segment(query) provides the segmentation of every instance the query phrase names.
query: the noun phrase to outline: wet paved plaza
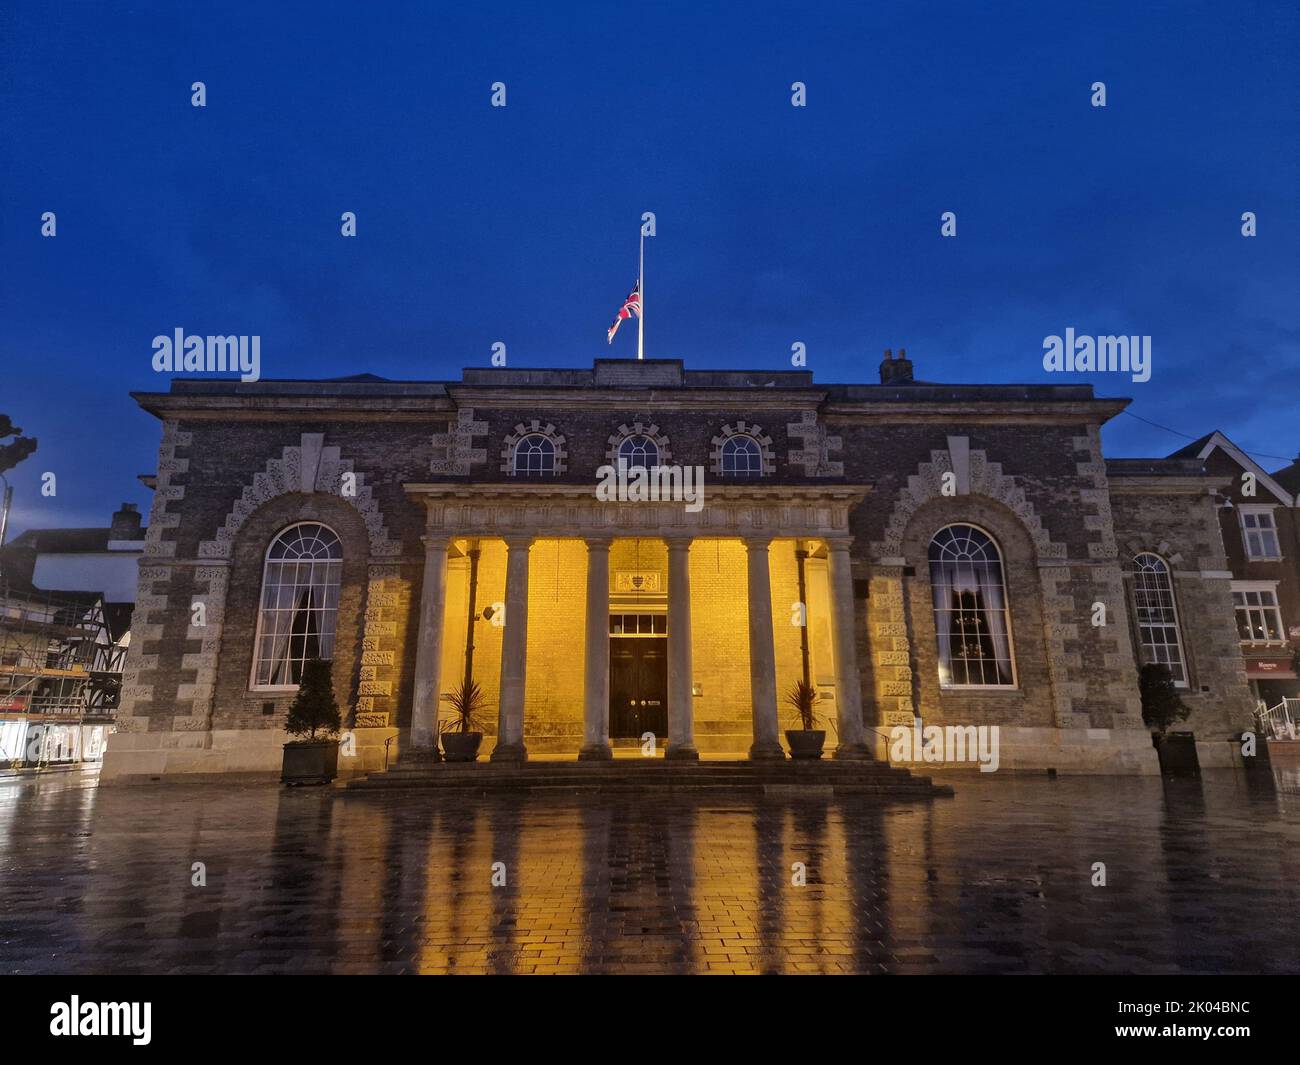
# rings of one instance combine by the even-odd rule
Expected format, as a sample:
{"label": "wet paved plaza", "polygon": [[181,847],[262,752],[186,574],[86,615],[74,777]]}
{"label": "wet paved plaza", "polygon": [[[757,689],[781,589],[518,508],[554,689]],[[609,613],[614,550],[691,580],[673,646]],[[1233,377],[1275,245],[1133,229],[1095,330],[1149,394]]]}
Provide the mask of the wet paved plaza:
{"label": "wet paved plaza", "polygon": [[[406,973],[699,972],[1038,973],[1298,972],[1300,964],[1300,781],[1279,778],[1277,788],[1248,786],[1244,778],[1222,771],[1188,784],[1126,778],[959,777],[956,798],[892,805],[870,800],[747,800],[677,795],[485,800],[412,793],[367,796],[262,785],[97,787],[90,773],[0,779],[0,971],[11,973]],[[1105,862],[1106,887],[1092,885],[1096,862]],[[194,863],[203,863],[206,885],[195,886]]]}

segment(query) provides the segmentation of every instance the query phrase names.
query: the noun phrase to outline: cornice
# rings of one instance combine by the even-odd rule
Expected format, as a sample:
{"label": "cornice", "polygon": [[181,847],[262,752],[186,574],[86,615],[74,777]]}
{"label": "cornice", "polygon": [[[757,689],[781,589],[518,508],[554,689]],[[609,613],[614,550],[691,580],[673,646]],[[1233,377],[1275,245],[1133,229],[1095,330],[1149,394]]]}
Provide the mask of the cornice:
{"label": "cornice", "polygon": [[596,498],[594,485],[516,485],[445,483],[406,484],[405,491],[426,508],[426,532],[431,535],[498,538],[514,536],[581,538],[585,537],[720,538],[763,536],[774,538],[848,538],[850,514],[871,490],[872,485],[784,486],[706,486],[702,508],[692,512],[683,501],[607,502]]}
{"label": "cornice", "polygon": [[827,392],[818,389],[704,388],[686,387],[682,388],[494,387],[451,384],[446,390],[457,405],[472,407],[476,410],[500,408],[515,409],[562,408],[565,413],[587,411],[672,410],[712,410],[741,408],[745,410],[794,410],[815,409],[825,401]]}
{"label": "cornice", "polygon": [[831,402],[822,407],[827,424],[847,425],[852,424],[939,423],[959,420],[966,424],[1023,424],[1028,421],[1045,423],[1084,422],[1100,424],[1119,414],[1128,406],[1129,400],[1047,401],[1038,403],[1021,401],[940,401],[929,402],[865,401]]}
{"label": "cornice", "polygon": [[1207,495],[1231,484],[1231,478],[1205,476],[1176,477],[1158,476],[1130,476],[1113,474],[1107,477],[1109,492],[1113,495],[1185,495],[1190,494]]}
{"label": "cornice", "polygon": [[288,415],[344,421],[374,421],[377,414],[388,420],[425,420],[431,415],[440,416],[455,410],[456,404],[446,397],[208,395],[131,392],[132,396],[143,409],[159,418],[182,417],[191,420],[282,421]]}
{"label": "cornice", "polygon": [[[493,502],[517,502],[528,505],[551,501],[564,503],[595,499],[596,484],[548,483],[461,482],[408,482],[402,487],[410,495],[471,504]],[[810,485],[777,484],[761,485],[711,484],[705,482],[705,496],[725,501],[794,502],[829,502],[858,504],[875,488],[873,483]],[[634,507],[647,504],[626,504]]]}

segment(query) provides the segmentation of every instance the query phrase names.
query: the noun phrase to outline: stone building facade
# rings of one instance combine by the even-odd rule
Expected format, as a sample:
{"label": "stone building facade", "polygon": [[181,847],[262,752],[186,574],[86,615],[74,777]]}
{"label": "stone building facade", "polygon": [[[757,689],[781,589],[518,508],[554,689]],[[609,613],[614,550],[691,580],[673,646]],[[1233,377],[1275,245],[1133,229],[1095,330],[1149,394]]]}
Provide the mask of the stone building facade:
{"label": "stone building facade", "polygon": [[[1177,652],[1204,764],[1226,764],[1232,732],[1249,727],[1251,706],[1232,620],[1230,584],[1213,496],[1219,481],[1189,460],[1105,461],[1098,432],[1128,401],[1096,398],[1090,385],[939,385],[913,381],[910,361],[886,356],[879,384],[819,385],[809,371],[688,371],[679,360],[598,360],[591,369],[465,369],[459,382],[174,380],[170,391],[134,397],[162,422],[162,441],[117,734],[111,740],[102,779],[278,771],[285,713],[303,657],[328,657],[347,722],[345,770],[373,770],[409,748],[430,745],[448,711],[443,696],[470,674],[486,696],[484,751],[497,760],[558,756],[600,759],[649,737],[668,757],[782,757],[790,688],[807,677],[836,758],[888,757],[888,730],[906,723],[1000,726],[1002,767],[1154,773],[1157,760],[1139,716],[1137,661]],[[650,500],[601,496],[602,468],[649,480],[699,470],[704,496]]]}

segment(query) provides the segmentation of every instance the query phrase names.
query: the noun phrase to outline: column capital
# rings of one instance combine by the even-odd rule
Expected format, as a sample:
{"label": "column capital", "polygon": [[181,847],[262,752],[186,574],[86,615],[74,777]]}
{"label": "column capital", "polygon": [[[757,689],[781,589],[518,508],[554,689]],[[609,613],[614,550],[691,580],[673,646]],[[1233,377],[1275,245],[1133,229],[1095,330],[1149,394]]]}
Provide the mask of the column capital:
{"label": "column capital", "polygon": [[747,550],[769,550],[771,544],[775,538],[774,534],[766,533],[754,533],[746,534],[743,538]]}
{"label": "column capital", "polygon": [[612,536],[583,536],[588,551],[608,551],[611,549],[613,538]]}
{"label": "column capital", "polygon": [[666,535],[661,537],[670,551],[677,550],[689,549],[696,537],[686,534],[684,535]]}
{"label": "column capital", "polygon": [[509,533],[503,535],[501,538],[510,550],[521,549],[530,549],[536,539],[532,533]]}
{"label": "column capital", "polygon": [[446,551],[450,549],[451,543],[453,538],[445,533],[426,533],[420,538],[427,551],[432,550],[439,550]]}
{"label": "column capital", "polygon": [[853,536],[833,536],[831,537],[822,537],[823,542],[826,544],[828,551],[848,551],[855,540]]}

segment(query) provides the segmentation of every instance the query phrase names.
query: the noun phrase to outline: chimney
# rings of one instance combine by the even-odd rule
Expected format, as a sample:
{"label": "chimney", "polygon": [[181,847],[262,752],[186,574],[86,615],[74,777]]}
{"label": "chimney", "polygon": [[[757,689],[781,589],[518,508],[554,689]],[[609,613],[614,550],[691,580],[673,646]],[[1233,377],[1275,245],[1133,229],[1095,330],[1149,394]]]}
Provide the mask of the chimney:
{"label": "chimney", "polygon": [[880,379],[882,384],[907,384],[913,381],[913,366],[911,361],[906,358],[906,352],[905,348],[900,348],[896,360],[891,349],[885,349],[885,356],[880,365]]}
{"label": "chimney", "polygon": [[143,539],[144,534],[141,528],[141,516],[135,503],[124,502],[119,510],[113,514],[109,536],[109,540],[138,540]]}

